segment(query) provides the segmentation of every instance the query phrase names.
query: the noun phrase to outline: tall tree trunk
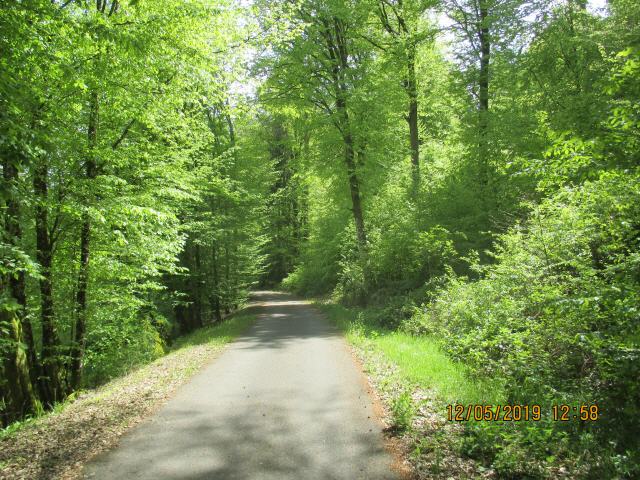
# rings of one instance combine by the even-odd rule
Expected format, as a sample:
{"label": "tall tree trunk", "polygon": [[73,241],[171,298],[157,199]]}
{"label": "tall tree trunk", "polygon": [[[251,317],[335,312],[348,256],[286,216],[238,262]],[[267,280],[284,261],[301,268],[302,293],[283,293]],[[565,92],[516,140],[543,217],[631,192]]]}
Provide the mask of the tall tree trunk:
{"label": "tall tree trunk", "polygon": [[[408,114],[406,118],[409,126],[409,139],[412,169],[413,195],[417,193],[419,187],[420,177],[419,151],[418,106],[417,82],[415,68],[417,48],[414,29],[410,27],[406,19],[402,0],[398,0],[396,6],[387,0],[379,0],[378,5],[378,13],[382,26],[392,37],[406,45],[404,52],[406,56],[406,77],[404,81],[405,90],[408,97]],[[392,25],[389,9],[398,23]]]}
{"label": "tall tree trunk", "polygon": [[215,318],[216,322],[222,321],[222,317],[220,297],[220,286],[218,266],[218,257],[216,243],[214,240],[212,247],[212,256],[213,278],[213,287],[214,292],[213,303]]}
{"label": "tall tree trunk", "polygon": [[480,50],[479,100],[479,153],[480,181],[482,186],[486,185],[488,181],[488,124],[489,120],[488,116],[489,110],[490,54],[491,41],[489,27],[488,11],[486,0],[481,0],[480,5],[480,28],[479,32]]}
{"label": "tall tree trunk", "polygon": [[[309,187],[307,182],[303,180],[300,193],[301,199],[301,216],[300,220],[301,236],[301,241],[307,240],[309,236]],[[303,158],[308,161],[310,154],[310,143],[311,135],[309,130],[305,124],[305,129],[303,137]]]}
{"label": "tall tree trunk", "polygon": [[201,278],[202,280],[201,261],[200,246],[198,243],[194,243],[194,270],[196,271],[191,274],[192,282],[193,280],[192,289],[194,302],[193,303],[193,324],[192,328],[199,328],[203,326],[202,315],[202,297]]}
{"label": "tall tree trunk", "polygon": [[357,175],[354,154],[353,140],[350,129],[344,137],[344,153],[347,172],[352,203],[352,211],[356,230],[356,234],[359,246],[361,250],[366,250],[367,238],[362,208],[359,180]]}
{"label": "tall tree trunk", "polygon": [[35,214],[36,248],[36,256],[41,269],[41,277],[39,281],[41,307],[42,349],[42,364],[43,376],[41,387],[42,400],[47,404],[52,405],[64,397],[64,390],[61,379],[60,342],[56,331],[52,289],[52,274],[51,270],[53,247],[49,233],[47,202],[48,190],[48,163],[45,155],[43,156],[34,170],[33,184],[36,197]]}
{"label": "tall tree trunk", "polygon": [[408,113],[407,119],[409,126],[413,186],[414,194],[418,191],[420,180],[420,168],[419,159],[420,155],[418,117],[418,97],[415,64],[416,50],[415,45],[409,45],[407,55],[407,76],[406,89],[409,100]]}
{"label": "tall tree trunk", "polygon": [[333,64],[331,71],[336,101],[335,106],[338,119],[337,124],[341,132],[344,144],[344,155],[352,203],[352,210],[355,226],[358,245],[362,252],[366,251],[367,237],[361,201],[360,184],[357,174],[355,156],[354,142],[349,114],[347,106],[347,87],[345,77],[349,67],[347,46],[342,21],[334,16],[332,30],[328,26],[328,22],[325,21],[326,30],[324,33],[328,54]]}
{"label": "tall tree trunk", "polygon": [[[225,274],[225,301],[223,302],[225,314],[230,314],[231,302],[230,265],[230,261],[229,236],[228,231],[225,231],[224,240]],[[227,215],[227,209],[225,204],[225,218]]]}
{"label": "tall tree trunk", "polygon": [[[232,290],[231,273],[230,237],[228,230],[226,229],[224,239],[225,269],[225,297],[224,308],[225,314],[229,314],[231,312],[233,300],[236,293],[234,287]],[[236,147],[236,138],[235,131],[232,119],[228,111],[225,115],[228,126],[229,139],[231,148]],[[224,202],[224,216],[227,220],[229,213],[227,202]],[[232,154],[234,158],[236,157],[235,150]],[[227,99],[226,104],[228,110],[229,104]]]}
{"label": "tall tree trunk", "polygon": [[[17,316],[21,333],[20,337],[26,346],[27,365],[32,385],[37,386],[41,372],[39,360],[37,356],[32,326],[30,321],[25,315],[27,302],[26,295],[25,271],[20,271],[14,276],[10,277],[7,283],[9,284],[11,295],[19,306]],[[7,215],[12,218],[7,220],[5,227],[8,235],[13,238],[17,245],[22,235],[21,228],[17,219],[12,226],[10,222],[18,218],[12,215],[19,215],[19,211],[18,202],[10,201],[7,204]],[[12,239],[6,243],[12,244]]]}
{"label": "tall tree trunk", "polygon": [[[37,411],[39,405],[37,397],[32,385],[30,357],[34,352],[30,324],[25,317],[26,301],[24,272],[20,272],[16,275],[3,275],[0,279],[0,290],[6,291],[9,298],[13,298],[15,302],[14,308],[4,308],[0,310],[0,318],[7,327],[7,331],[1,334],[6,337],[9,346],[1,358],[1,371],[5,381],[0,384],[0,395],[5,404],[2,422],[5,425],[26,415]],[[5,242],[10,245],[18,246],[22,235],[20,224],[20,213],[19,204],[15,196],[15,188],[18,177],[18,170],[16,165],[5,152],[3,166],[3,174],[6,194],[4,225]]]}
{"label": "tall tree trunk", "polygon": [[[81,379],[86,338],[87,308],[87,294],[89,274],[90,254],[91,220],[87,210],[83,214],[80,236],[80,253],[76,300],[76,317],[73,343],[71,367],[71,386],[74,390],[79,387]],[[97,176],[96,152],[99,121],[99,99],[97,90],[90,93],[89,103],[88,134],[88,154],[85,164],[85,172],[86,178],[89,183]]]}

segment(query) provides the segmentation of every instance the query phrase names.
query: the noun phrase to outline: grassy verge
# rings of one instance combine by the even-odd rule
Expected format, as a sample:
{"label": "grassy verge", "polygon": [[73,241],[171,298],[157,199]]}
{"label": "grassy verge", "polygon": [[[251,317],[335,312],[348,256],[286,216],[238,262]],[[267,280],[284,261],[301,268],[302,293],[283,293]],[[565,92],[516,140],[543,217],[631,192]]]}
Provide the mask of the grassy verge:
{"label": "grassy verge", "polygon": [[352,309],[332,303],[319,303],[320,308],[343,330],[351,343],[362,346],[369,345],[384,355],[386,359],[397,366],[398,374],[404,382],[432,390],[440,401],[447,403],[482,403],[493,404],[500,403],[502,396],[500,385],[487,381],[471,380],[462,364],[453,361],[440,349],[438,340],[429,336],[415,336],[402,332],[376,328],[367,323],[367,310]]}
{"label": "grassy verge", "polygon": [[400,373],[406,380],[425,388],[430,388],[437,392],[437,397],[446,403],[476,404],[480,403],[493,404],[500,403],[501,395],[499,387],[488,382],[471,381],[466,374],[464,366],[453,361],[442,352],[436,339],[429,337],[417,337],[400,332],[382,334],[372,339],[373,344],[382,351],[388,359],[398,365]]}
{"label": "grassy verge", "polygon": [[460,454],[464,433],[464,426],[447,421],[446,405],[455,403],[472,404],[496,404],[503,400],[502,387],[489,381],[472,380],[462,364],[453,361],[439,348],[439,343],[435,338],[427,336],[416,337],[405,333],[377,328],[368,318],[374,314],[368,310],[349,308],[330,302],[316,302],[317,306],[341,329],[363,363],[370,380],[383,401],[387,410],[386,421],[389,426],[388,431],[401,441],[408,461],[412,466],[418,478],[492,478],[493,472]]}
{"label": "grassy verge", "polygon": [[154,412],[175,390],[220,353],[225,345],[241,333],[256,319],[252,316],[240,312],[218,325],[205,327],[179,339],[168,354],[120,378],[114,380],[97,389],[81,392],[43,416],[13,425],[0,433],[0,479],[46,478],[77,478],[84,463],[93,456],[114,446],[119,438],[126,430]]}

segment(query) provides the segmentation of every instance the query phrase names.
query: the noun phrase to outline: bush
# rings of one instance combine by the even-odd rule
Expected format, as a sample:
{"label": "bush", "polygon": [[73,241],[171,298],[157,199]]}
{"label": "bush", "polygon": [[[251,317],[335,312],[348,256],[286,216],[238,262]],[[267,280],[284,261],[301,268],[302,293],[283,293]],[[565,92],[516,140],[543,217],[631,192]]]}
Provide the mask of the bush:
{"label": "bush", "polygon": [[391,410],[393,422],[393,427],[399,431],[404,431],[410,428],[415,414],[415,407],[412,401],[410,390],[404,390],[398,394],[398,396],[394,397]]}
{"label": "bush", "polygon": [[409,223],[392,226],[389,230],[373,239],[366,254],[359,253],[354,245],[348,245],[343,248],[342,258],[339,264],[338,282],[334,292],[335,296],[348,304],[388,304],[390,322],[386,326],[394,328],[411,315],[404,312],[397,315],[393,310],[411,309],[410,293],[428,284],[435,283],[445,272],[449,264],[453,262],[456,256],[452,235],[444,228],[439,226],[415,233]]}
{"label": "bush", "polygon": [[[90,387],[101,384],[111,379],[126,373],[136,366],[149,362],[163,355],[165,344],[159,332],[147,318],[134,318],[124,319],[103,320],[92,329],[87,337],[87,346],[83,382],[85,386]],[[155,318],[155,322],[163,326],[167,325],[166,320]]]}
{"label": "bush", "polygon": [[[567,187],[535,209],[527,223],[516,227],[500,237],[494,265],[484,268],[483,279],[473,282],[452,276],[448,284],[413,324],[430,324],[446,337],[446,348],[450,355],[464,362],[478,375],[502,378],[507,386],[508,402],[549,406],[554,403],[597,404],[602,414],[598,422],[561,424],[555,421],[547,426],[553,436],[566,435],[575,439],[572,445],[582,445],[591,437],[598,439],[602,451],[612,449],[605,469],[622,474],[629,472],[640,473],[640,445],[637,433],[640,429],[640,313],[640,176],[636,173],[609,173],[578,188]],[[515,433],[523,443],[538,443],[538,457],[547,455],[544,438],[537,442],[522,428]],[[490,435],[506,436],[508,430],[503,429]]]}

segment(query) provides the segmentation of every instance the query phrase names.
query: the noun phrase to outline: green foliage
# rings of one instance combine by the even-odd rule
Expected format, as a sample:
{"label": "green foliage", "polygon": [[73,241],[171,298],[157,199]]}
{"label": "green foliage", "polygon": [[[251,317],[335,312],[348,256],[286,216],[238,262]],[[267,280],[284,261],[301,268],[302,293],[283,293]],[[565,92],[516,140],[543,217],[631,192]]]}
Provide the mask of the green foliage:
{"label": "green foliage", "polygon": [[[638,246],[637,173],[639,146],[638,4],[630,1],[610,2],[605,11],[594,14],[585,2],[439,2],[439,10],[449,17],[455,48],[446,52],[439,41],[430,42],[429,6],[424,2],[370,2],[370,17],[359,7],[337,0],[315,15],[317,3],[303,1],[284,9],[268,1],[261,4],[266,31],[281,19],[272,50],[256,62],[267,75],[260,99],[271,114],[296,125],[291,138],[304,138],[290,174],[305,181],[306,234],[273,253],[288,258],[289,274],[282,284],[305,294],[327,294],[347,304],[365,304],[369,307],[349,323],[353,336],[365,335],[400,366],[413,363],[424,373],[421,351],[429,362],[442,357],[460,367],[458,375],[441,364],[446,376],[421,377],[427,384],[485,383],[499,393],[492,401],[541,404],[548,410],[551,403],[597,403],[606,414],[596,423],[542,421],[536,424],[476,423],[467,426],[464,449],[508,477],[551,477],[564,471],[572,477],[634,477],[637,467],[637,370]],[[344,31],[351,69],[344,82],[346,110],[352,132],[367,243],[361,243],[348,163],[344,122],[333,102],[339,97],[331,88],[331,53],[325,54],[321,18],[328,11],[349,25]],[[418,180],[408,143],[407,87],[410,83],[409,59],[415,54],[420,149]],[[482,401],[482,392],[465,395]],[[278,146],[279,137],[266,142]],[[441,356],[432,355],[435,343]]]}
{"label": "green foliage", "polygon": [[410,390],[404,390],[394,398],[391,408],[392,421],[395,428],[401,431],[408,430],[411,426],[412,421],[415,415],[415,409],[412,400]]}
{"label": "green foliage", "polygon": [[425,335],[417,336],[384,328],[379,325],[380,310],[369,307],[365,309],[350,308],[331,302],[318,305],[340,329],[344,331],[350,341],[365,348],[372,348],[397,367],[396,373],[408,391],[413,384],[427,391],[433,392],[436,400],[442,404],[442,411],[446,410],[444,404],[455,403],[475,404],[484,403],[494,404],[504,401],[502,385],[498,382],[487,379],[471,378],[469,369],[462,363],[451,359],[443,348],[438,337]]}
{"label": "green foliage", "polygon": [[243,36],[236,6],[201,1],[153,0],[144,3],[112,0],[94,3],[35,0],[0,7],[0,117],[0,151],[2,178],[0,217],[2,259],[0,263],[0,405],[0,423],[7,423],[29,413],[39,398],[49,409],[80,385],[96,385],[160,355],[176,335],[218,320],[241,305],[262,271],[264,238],[260,233],[267,190],[264,180],[269,174],[253,158],[245,140],[254,126],[242,97],[228,90],[237,77],[231,53],[224,58],[214,53]]}
{"label": "green foliage", "polygon": [[111,379],[125,374],[137,366],[148,363],[161,356],[165,353],[164,343],[157,329],[146,319],[111,318],[113,319],[96,319],[96,326],[90,330],[87,340],[89,346],[85,359],[84,386],[93,387]]}
{"label": "green foliage", "polygon": [[[404,378],[433,389],[449,400],[533,403],[597,403],[605,414],[596,423],[472,424],[465,429],[464,451],[489,463],[505,477],[553,477],[564,468],[570,477],[632,477],[638,474],[638,327],[640,104],[639,2],[617,0],[595,15],[585,2],[366,0],[221,2],[169,0],[104,2],[104,12],[79,2],[35,0],[0,9],[0,156],[2,163],[0,266],[0,401],[3,424],[33,412],[41,399],[48,408],[73,389],[74,365],[86,365],[84,383],[91,386],[159,355],[176,335],[219,321],[244,302],[252,286],[279,284],[298,292],[368,306],[353,318],[336,306],[330,307],[352,336],[371,343],[397,365]],[[408,391],[395,405],[398,426],[409,425]],[[34,376],[44,364],[46,372],[39,383]]]}
{"label": "green foliage", "polygon": [[[584,183],[580,188],[565,188],[533,210],[529,220],[501,237],[495,254],[496,265],[484,269],[482,280],[472,282],[454,277],[429,306],[423,321],[437,324],[448,340],[445,348],[453,357],[465,363],[478,375],[502,379],[505,383],[508,403],[549,405],[554,403],[597,404],[604,413],[599,421],[576,426],[536,425],[540,430],[551,429],[553,438],[576,438],[577,445],[593,436],[603,442],[615,438],[614,451],[620,454],[637,451],[638,409],[637,388],[640,329],[637,320],[637,300],[640,296],[638,219],[640,215],[640,175],[608,172],[600,180]],[[505,431],[501,442],[509,442],[512,437],[523,443],[530,442],[529,435],[539,435],[523,429],[517,432]],[[539,437],[536,443],[541,454],[546,437]],[[628,462],[637,462],[633,455]]]}

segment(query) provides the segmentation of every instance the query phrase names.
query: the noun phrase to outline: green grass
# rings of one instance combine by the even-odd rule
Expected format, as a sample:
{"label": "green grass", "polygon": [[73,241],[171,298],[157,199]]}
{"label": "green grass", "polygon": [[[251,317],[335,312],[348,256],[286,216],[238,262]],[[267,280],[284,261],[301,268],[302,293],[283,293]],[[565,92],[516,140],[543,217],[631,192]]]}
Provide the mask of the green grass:
{"label": "green grass", "polygon": [[407,380],[420,386],[434,389],[442,400],[448,403],[477,404],[494,404],[501,403],[500,387],[485,381],[473,380],[468,376],[464,365],[453,361],[442,351],[437,340],[429,336],[416,337],[402,332],[384,332],[372,339],[375,346],[383,352],[386,357],[398,366],[401,373]]}
{"label": "green grass", "polygon": [[502,389],[500,385],[488,380],[471,379],[464,365],[449,358],[439,346],[439,340],[431,336],[414,336],[403,332],[384,330],[371,326],[367,321],[367,310],[348,309],[340,305],[328,303],[319,303],[318,306],[344,331],[348,341],[357,345],[369,344],[377,351],[382,353],[387,360],[396,365],[404,383],[415,384],[424,389],[429,389],[434,391],[438,399],[446,403],[481,404],[497,404],[503,400]]}
{"label": "green grass", "polygon": [[192,332],[177,339],[174,343],[171,350],[175,350],[191,346],[205,344],[218,345],[222,345],[231,341],[246,329],[255,320],[255,316],[244,314],[237,314],[219,324],[204,327]]}

